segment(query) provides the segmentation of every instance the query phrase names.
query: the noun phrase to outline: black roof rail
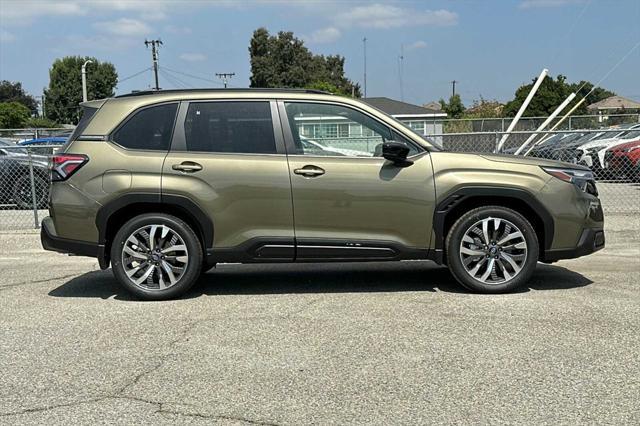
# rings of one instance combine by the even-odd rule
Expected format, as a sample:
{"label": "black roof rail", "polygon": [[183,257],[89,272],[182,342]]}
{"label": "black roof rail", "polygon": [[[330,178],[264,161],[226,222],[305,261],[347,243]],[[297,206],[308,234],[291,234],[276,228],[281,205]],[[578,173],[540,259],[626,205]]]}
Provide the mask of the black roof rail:
{"label": "black roof rail", "polygon": [[185,93],[221,92],[274,92],[297,93],[326,94],[331,95],[332,93],[325,91],[313,89],[295,88],[198,88],[194,89],[179,89],[135,91],[126,94],[115,96],[117,98],[152,95],[158,94]]}

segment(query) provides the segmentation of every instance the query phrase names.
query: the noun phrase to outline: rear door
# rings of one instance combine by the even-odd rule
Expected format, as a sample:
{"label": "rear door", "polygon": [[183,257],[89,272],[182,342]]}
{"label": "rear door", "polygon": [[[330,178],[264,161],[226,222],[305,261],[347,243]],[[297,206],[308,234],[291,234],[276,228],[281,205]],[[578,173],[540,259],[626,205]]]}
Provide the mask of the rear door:
{"label": "rear door", "polygon": [[281,128],[278,120],[276,103],[264,100],[221,100],[181,102],[172,147],[163,165],[162,196],[175,195],[189,197],[213,220],[213,254],[217,262],[234,261],[269,260],[292,261],[294,256],[293,216],[290,181]]}

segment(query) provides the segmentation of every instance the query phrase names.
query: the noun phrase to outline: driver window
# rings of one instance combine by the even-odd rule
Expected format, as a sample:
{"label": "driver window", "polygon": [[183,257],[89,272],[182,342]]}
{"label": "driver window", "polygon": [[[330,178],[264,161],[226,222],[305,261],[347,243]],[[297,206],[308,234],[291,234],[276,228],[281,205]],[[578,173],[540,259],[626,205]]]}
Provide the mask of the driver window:
{"label": "driver window", "polygon": [[382,143],[393,139],[392,134],[389,128],[368,116],[353,109],[338,105],[317,103],[286,102],[285,106],[296,149],[296,154],[319,156],[376,157],[382,156]]}

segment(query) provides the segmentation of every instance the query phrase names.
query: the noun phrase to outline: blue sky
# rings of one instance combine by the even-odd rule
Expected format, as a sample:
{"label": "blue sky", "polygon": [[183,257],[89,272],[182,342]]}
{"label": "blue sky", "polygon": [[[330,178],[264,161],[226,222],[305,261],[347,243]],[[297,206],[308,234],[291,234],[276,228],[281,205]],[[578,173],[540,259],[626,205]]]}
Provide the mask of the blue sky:
{"label": "blue sky", "polygon": [[[151,55],[142,42],[147,38],[160,38],[164,43],[160,51],[160,66],[167,68],[160,77],[162,88],[217,86],[216,72],[236,72],[232,86],[248,87],[250,72],[247,47],[253,30],[264,25],[272,33],[282,30],[293,31],[315,53],[345,55],[347,77],[362,83],[363,67],[363,37],[367,37],[367,95],[400,98],[398,57],[404,45],[403,78],[404,100],[419,104],[451,95],[451,80],[458,80],[457,89],[466,105],[481,96],[486,99],[509,100],[518,86],[533,79],[543,67],[549,68],[551,75],[564,74],[572,81],[586,80],[599,81],[640,39],[640,0],[595,0],[359,1],[222,1],[190,0],[176,1],[134,0],[38,1],[0,0],[0,79],[21,81],[30,93],[38,95],[48,83],[48,69],[55,58],[67,55],[90,55],[115,64],[121,80],[150,66]],[[621,95],[640,100],[640,51],[639,47],[601,85]],[[118,93],[148,88],[152,81],[151,71],[118,84]]]}

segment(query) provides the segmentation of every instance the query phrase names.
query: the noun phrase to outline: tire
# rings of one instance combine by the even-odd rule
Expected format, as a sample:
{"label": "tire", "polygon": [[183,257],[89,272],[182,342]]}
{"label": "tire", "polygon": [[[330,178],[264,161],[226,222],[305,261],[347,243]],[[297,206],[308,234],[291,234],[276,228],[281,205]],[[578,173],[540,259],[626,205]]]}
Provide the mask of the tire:
{"label": "tire", "polygon": [[157,213],[139,215],[125,223],[117,233],[113,241],[110,252],[113,273],[124,288],[141,300],[165,300],[179,297],[191,288],[200,275],[203,259],[203,251],[199,239],[191,228],[182,220],[172,215]]}
{"label": "tire", "polygon": [[[31,191],[31,181],[30,176],[27,172],[17,178],[13,186],[12,199],[16,206],[20,209],[33,209],[33,195]],[[40,209],[47,207],[49,188],[49,182],[40,175],[34,173],[34,181],[36,200],[36,207]]]}
{"label": "tire", "polygon": [[449,269],[458,282],[470,290],[483,293],[502,293],[512,291],[528,282],[537,264],[539,249],[537,236],[533,227],[522,215],[511,209],[499,206],[487,206],[474,209],[461,216],[450,229],[445,242],[446,253]]}

